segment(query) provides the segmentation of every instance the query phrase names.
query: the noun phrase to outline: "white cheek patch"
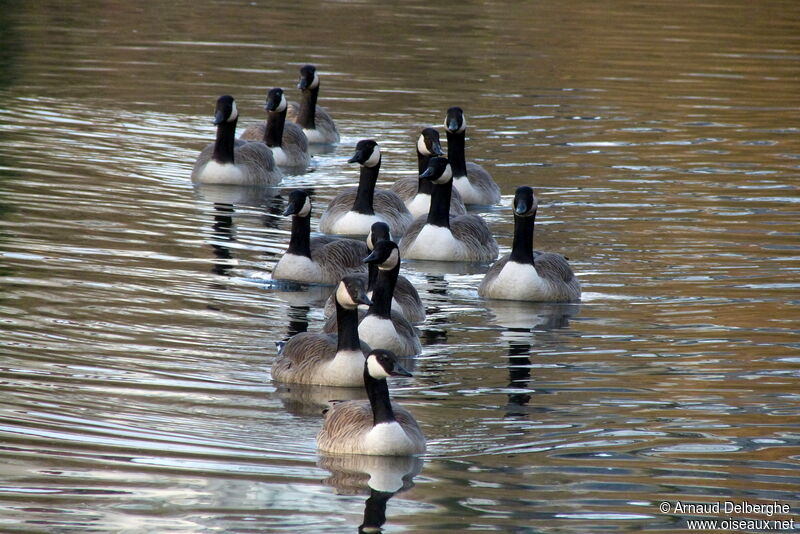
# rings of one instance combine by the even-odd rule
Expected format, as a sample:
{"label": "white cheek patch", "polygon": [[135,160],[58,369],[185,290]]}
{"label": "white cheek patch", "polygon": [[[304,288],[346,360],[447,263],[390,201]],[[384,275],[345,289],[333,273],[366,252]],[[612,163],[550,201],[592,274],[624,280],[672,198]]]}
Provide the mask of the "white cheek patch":
{"label": "white cheek patch", "polygon": [[467,124],[466,118],[462,113],[461,120],[461,125],[458,131],[458,132],[462,132],[466,130]]}
{"label": "white cheek patch", "polygon": [[434,183],[439,184],[444,184],[448,182],[452,179],[453,173],[452,175],[452,170],[450,164],[448,163],[443,172],[441,176],[434,181]]}
{"label": "white cheek patch", "polygon": [[369,158],[362,164],[366,167],[373,167],[380,162],[381,154],[379,146],[376,144]]}
{"label": "white cheek patch", "polygon": [[337,287],[336,296],[336,301],[341,305],[346,308],[351,309],[355,309],[357,306],[357,304],[350,295],[345,285],[342,281]]}
{"label": "white cheek patch", "polygon": [[369,250],[374,250],[374,248],[373,235],[371,229],[370,231],[366,238],[366,243]]}
{"label": "white cheek patch", "polygon": [[313,80],[309,86],[310,90],[318,87],[320,82],[319,77],[316,71],[315,71]]}
{"label": "white cheek patch", "polygon": [[420,135],[417,142],[417,150],[422,154],[426,155],[430,155],[432,154],[429,150],[426,145],[424,136]]}
{"label": "white cheek patch", "polygon": [[310,214],[311,208],[311,204],[310,200],[307,196],[302,207],[297,214],[297,215],[302,217],[306,217]]}
{"label": "white cheek patch", "polygon": [[281,100],[279,104],[276,108],[277,113],[278,112],[282,112],[286,110],[288,105],[286,98],[284,94],[281,95]]}
{"label": "white cheek patch", "polygon": [[397,266],[400,261],[399,253],[398,249],[394,248],[391,253],[389,257],[379,266],[379,269],[384,270],[390,270]]}
{"label": "white cheek patch", "polygon": [[388,377],[389,375],[374,355],[368,356],[367,363],[368,371],[371,376],[376,379],[383,379]]}
{"label": "white cheek patch", "polygon": [[232,102],[232,108],[231,113],[227,121],[231,122],[237,119],[238,117],[238,110],[236,105],[236,101]]}

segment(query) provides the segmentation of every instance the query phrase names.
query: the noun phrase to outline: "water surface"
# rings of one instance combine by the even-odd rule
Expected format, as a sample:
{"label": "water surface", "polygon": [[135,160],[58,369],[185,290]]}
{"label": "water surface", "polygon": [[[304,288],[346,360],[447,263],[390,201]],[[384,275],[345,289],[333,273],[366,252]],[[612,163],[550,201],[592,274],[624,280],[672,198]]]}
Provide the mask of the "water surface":
{"label": "water surface", "polygon": [[[659,502],[787,502],[797,514],[800,395],[798,391],[800,104],[800,7],[792,1],[700,5],[691,2],[461,3],[296,2],[278,7],[257,2],[177,2],[155,7],[116,2],[71,7],[43,0],[10,4],[1,10],[0,113],[0,351],[0,530],[11,532],[348,532],[386,512],[385,532],[523,532],[684,531],[689,514],[659,512]],[[384,152],[380,183],[415,174],[414,140],[424,126],[440,126],[449,105],[461,105],[468,115],[468,157],[490,169],[504,193],[502,205],[480,210],[507,253],[513,228],[509,206],[516,186],[533,185],[540,198],[535,246],[567,254],[584,287],[580,305],[484,302],[475,291],[486,266],[404,262],[404,274],[417,284],[428,309],[414,378],[392,381],[392,394],[415,413],[430,441],[422,462],[320,458],[313,445],[323,403],[341,392],[276,385],[269,377],[277,340],[321,326],[326,288],[289,288],[272,283],[270,271],[288,242],[289,221],[281,216],[291,188],[313,187],[316,216],[340,189],[354,184],[359,170],[346,162],[359,138],[375,138]],[[211,119],[215,97],[230,92],[240,104],[240,130],[261,118],[266,90],[280,84],[293,96],[299,67],[314,62],[322,75],[321,101],[336,118],[343,136],[339,146],[316,153],[311,171],[268,190],[193,187],[188,176],[197,153],[214,135]]]}

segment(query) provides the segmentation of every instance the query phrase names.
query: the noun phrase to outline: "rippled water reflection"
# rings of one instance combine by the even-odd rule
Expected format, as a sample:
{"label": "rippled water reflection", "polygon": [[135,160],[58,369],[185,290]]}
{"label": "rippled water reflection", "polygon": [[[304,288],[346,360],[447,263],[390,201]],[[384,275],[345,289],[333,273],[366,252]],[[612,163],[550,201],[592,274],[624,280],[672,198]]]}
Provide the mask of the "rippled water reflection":
{"label": "rippled water reflection", "polygon": [[[2,146],[0,150],[0,380],[1,530],[12,532],[145,532],[352,531],[383,522],[385,531],[683,531],[688,515],[659,512],[659,502],[778,501],[798,507],[798,221],[800,13],[795,2],[736,3],[726,6],[662,3],[569,4],[407,3],[403,5],[295,2],[280,9],[255,3],[175,3],[158,8],[111,2],[68,10],[44,0],[0,9]],[[382,183],[415,173],[413,142],[422,126],[440,126],[447,107],[457,104],[469,115],[467,155],[492,171],[504,194],[503,205],[481,211],[506,252],[513,232],[509,204],[516,185],[533,184],[541,198],[536,246],[566,253],[584,285],[583,303],[559,305],[485,302],[475,292],[485,266],[406,262],[403,273],[416,284],[428,308],[414,377],[393,382],[393,395],[414,412],[429,438],[429,452],[421,462],[324,458],[314,450],[320,408],[328,398],[358,396],[358,391],[278,386],[269,380],[276,342],[300,331],[320,329],[327,289],[274,283],[268,274],[288,241],[289,221],[281,217],[290,188],[313,188],[317,215],[338,190],[353,183],[359,171],[345,162],[359,138],[374,137],[383,147]],[[273,189],[193,188],[188,177],[197,152],[215,134],[209,117],[218,94],[233,93],[241,105],[240,129],[260,119],[266,87],[280,83],[292,95],[299,65],[313,60],[324,74],[321,100],[338,119],[342,144],[315,154],[311,170]]]}

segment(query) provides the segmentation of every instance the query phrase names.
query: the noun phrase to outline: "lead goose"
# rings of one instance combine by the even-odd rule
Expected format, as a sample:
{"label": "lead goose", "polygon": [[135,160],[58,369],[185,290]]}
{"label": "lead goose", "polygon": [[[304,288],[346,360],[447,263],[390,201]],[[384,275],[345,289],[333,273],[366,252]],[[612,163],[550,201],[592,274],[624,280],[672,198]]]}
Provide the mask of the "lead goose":
{"label": "lead goose", "polygon": [[308,142],[302,128],[292,122],[286,122],[287,108],[287,102],[283,90],[279,88],[273,88],[268,93],[265,108],[267,115],[266,121],[249,127],[241,134],[240,139],[250,141],[263,142],[272,150],[275,161],[278,166],[295,168],[301,171],[305,170],[310,163],[310,156],[308,150]]}
{"label": "lead goose", "polygon": [[338,328],[336,334],[303,332],[291,337],[282,348],[272,368],[272,379],[281,382],[350,387],[359,386],[363,380],[364,359],[369,347],[359,341],[357,305],[372,303],[366,295],[366,287],[360,278],[353,276],[345,276],[338,285],[335,295]]}
{"label": "lead goose", "polygon": [[217,127],[216,140],[205,147],[199,155],[194,165],[191,176],[193,182],[207,184],[242,185],[274,185],[282,180],[283,174],[276,165],[272,152],[263,143],[252,143],[235,139],[235,133],[238,117],[238,111],[234,98],[228,94],[217,99],[214,122]]}
{"label": "lead goose", "polygon": [[369,233],[372,223],[380,221],[387,223],[393,235],[403,235],[413,219],[402,200],[393,191],[376,189],[376,184],[382,159],[379,145],[373,140],[362,140],[357,143],[355,153],[347,162],[360,164],[360,175],[358,187],[345,190],[336,195],[327,207],[320,220],[320,230],[324,233],[346,235],[358,235],[363,236]]}
{"label": "lead goose", "polygon": [[309,143],[320,144],[334,144],[339,142],[340,138],[336,125],[325,108],[317,105],[320,81],[315,65],[304,65],[300,70],[300,79],[297,86],[301,91],[300,103],[290,103],[287,118],[301,126],[308,139]]}
{"label": "lead goose", "polygon": [[[432,182],[418,177],[404,177],[394,182],[390,188],[402,198],[412,216],[416,218],[427,214],[430,207],[431,195],[434,187]],[[418,174],[422,174],[427,167],[431,157],[443,155],[438,131],[433,128],[425,128],[421,132],[416,144],[418,167]],[[458,191],[454,190],[451,198],[450,213],[456,215],[466,214],[466,209]]]}
{"label": "lead goose", "polygon": [[410,456],[424,453],[426,449],[426,441],[423,433],[412,414],[396,403],[391,402],[386,378],[390,376],[412,376],[397,361],[396,356],[389,351],[378,349],[369,353],[363,366],[363,381],[369,400],[353,400],[336,403],[324,413],[323,425],[316,439],[318,449],[323,452],[337,454],[354,454],[392,456]]}
{"label": "lead goose", "polygon": [[[385,240],[377,243],[371,254],[363,260],[367,263],[375,263],[378,267],[378,272],[371,298],[372,303],[359,322],[358,330],[360,338],[371,347],[389,350],[402,357],[420,354],[422,347],[416,329],[401,313],[392,313],[391,304],[399,274],[400,258],[397,245],[391,241]],[[326,321],[323,331],[331,332],[337,329],[337,317],[331,316]]]}
{"label": "lead goose", "polygon": [[511,253],[498,260],[486,273],[478,289],[479,296],[488,298],[514,300],[565,302],[580,300],[581,290],[580,284],[563,255],[553,253],[533,251],[534,226],[538,203],[533,189],[527,186],[521,186],[516,191],[513,203],[514,217],[514,235]]}
{"label": "lead goose", "polygon": [[448,158],[452,166],[454,187],[460,194],[464,204],[493,205],[500,201],[501,195],[499,187],[488,172],[482,167],[476,163],[466,161],[465,154],[465,143],[466,121],[463,111],[460,107],[455,106],[448,109],[445,121],[445,126],[448,143]]}
{"label": "lead goose", "polygon": [[352,239],[327,236],[310,237],[310,224],[312,205],[308,193],[300,189],[290,192],[289,201],[283,216],[292,215],[292,226],[289,247],[273,269],[272,278],[276,280],[288,280],[305,283],[336,284],[344,275],[357,271],[367,273],[362,259],[370,252],[366,243]]}
{"label": "lead goose", "polygon": [[487,262],[496,259],[499,253],[498,245],[488,227],[482,218],[473,214],[450,216],[448,209],[453,185],[451,166],[447,158],[435,157],[430,160],[428,168],[420,177],[431,180],[435,185],[431,200],[431,207],[427,216],[416,219],[400,243],[400,253],[404,258],[415,259],[449,261],[480,261]]}
{"label": "lead goose", "polygon": [[[391,307],[392,313],[401,313],[411,324],[417,324],[423,322],[426,316],[426,310],[415,287],[406,277],[399,274],[393,295]],[[388,225],[382,222],[376,222],[372,226],[366,240],[366,245],[370,252],[375,249],[375,244],[384,240],[392,240]],[[359,274],[367,281],[368,294],[371,298],[376,283],[379,269],[375,262],[369,262],[368,267],[368,274]],[[326,318],[331,317],[335,311],[333,295],[326,302],[324,313]]]}

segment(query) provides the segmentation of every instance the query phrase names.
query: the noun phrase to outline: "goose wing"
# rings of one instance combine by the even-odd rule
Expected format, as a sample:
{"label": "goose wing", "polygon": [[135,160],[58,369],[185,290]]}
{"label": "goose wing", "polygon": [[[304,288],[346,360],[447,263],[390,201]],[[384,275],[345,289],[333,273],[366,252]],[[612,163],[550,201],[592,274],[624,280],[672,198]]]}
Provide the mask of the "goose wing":
{"label": "goose wing", "polygon": [[484,220],[480,216],[469,214],[453,217],[450,219],[450,228],[454,236],[466,246],[472,253],[472,257],[477,261],[492,261],[496,259],[499,253],[499,247],[490,230]]}
{"label": "goose wing", "polygon": [[272,378],[281,381],[290,381],[304,375],[310,374],[313,368],[317,366],[322,362],[330,360],[335,357],[337,349],[337,336],[331,334],[303,332],[295,335],[287,341],[282,351],[275,361],[272,368]]}
{"label": "goose wing", "polygon": [[494,263],[492,265],[487,271],[482,280],[478,288],[478,292],[479,296],[484,297],[486,296],[485,292],[493,280],[495,280],[510,259],[510,253],[502,257]]}

